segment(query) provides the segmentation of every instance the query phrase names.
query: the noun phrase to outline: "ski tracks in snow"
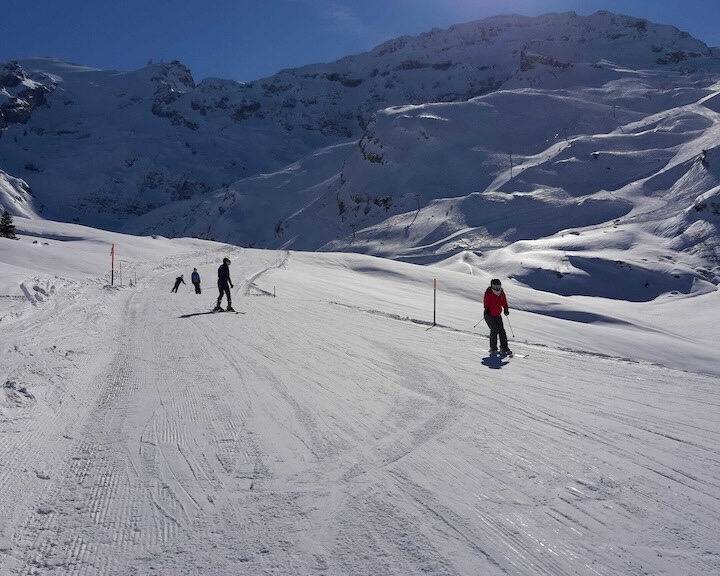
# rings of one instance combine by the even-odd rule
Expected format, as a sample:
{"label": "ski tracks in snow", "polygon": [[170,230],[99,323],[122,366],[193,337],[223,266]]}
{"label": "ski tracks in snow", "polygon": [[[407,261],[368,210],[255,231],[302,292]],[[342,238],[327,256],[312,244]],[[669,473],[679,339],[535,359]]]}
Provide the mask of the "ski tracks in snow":
{"label": "ski tracks in snow", "polygon": [[[47,291],[48,297],[19,315],[22,321],[13,328],[12,354],[8,354],[10,374],[17,374],[17,383],[12,387],[34,401],[16,409],[27,410],[27,417],[16,414],[2,425],[4,435],[16,434],[12,442],[2,442],[0,477],[0,530],[5,522],[16,527],[13,532],[6,528],[6,553],[0,565],[7,573],[32,574],[57,568],[58,559],[55,553],[58,541],[51,537],[64,508],[64,493],[61,488],[63,480],[74,470],[80,470],[75,439],[88,410],[101,400],[102,388],[97,375],[104,372],[104,361],[112,344],[112,334],[120,322],[114,307],[97,307],[100,301],[117,299],[120,294],[95,283],[60,282]],[[94,350],[88,350],[88,341],[94,341]]]}
{"label": "ski tracks in snow", "polygon": [[[12,535],[8,528],[5,547],[11,549],[6,567],[15,574],[101,575],[150,572],[158,554],[168,553],[167,573],[181,573],[189,563],[183,556],[203,558],[198,542],[203,542],[215,565],[222,564],[222,556],[235,557],[237,549],[227,550],[226,543],[238,538],[218,530],[212,515],[226,502],[226,494],[250,489],[258,467],[251,438],[243,437],[242,403],[233,401],[227,382],[214,374],[223,358],[199,332],[189,331],[187,341],[167,332],[181,327],[167,324],[168,309],[157,309],[151,293],[141,286],[127,298],[121,330],[97,335],[107,341],[97,356],[112,359],[108,366],[91,363],[69,373],[73,380],[55,394],[81,395],[80,401],[66,401],[67,410],[53,408],[42,428],[17,431],[28,436],[27,444],[8,444],[13,453],[2,454],[3,461],[12,461],[15,470],[25,458],[31,471],[34,467],[43,491],[27,495],[9,474],[5,481],[0,467],[0,486],[6,492],[0,503],[8,512],[24,500],[37,499]],[[44,456],[44,444],[55,450],[59,433],[63,432],[64,452]],[[90,316],[97,299],[83,310],[79,325]],[[42,334],[40,321],[27,333]],[[57,430],[69,422],[75,422],[71,430]],[[32,464],[39,460],[45,464],[42,468]],[[75,408],[77,417],[67,414]],[[45,442],[42,435],[55,440]]]}
{"label": "ski tracks in snow", "polygon": [[[646,572],[710,574],[720,569],[713,530],[720,521],[720,431],[716,422],[720,398],[708,377],[671,371],[656,366],[536,348],[527,359],[490,372],[481,364],[486,338],[448,327],[435,329],[382,312],[316,300],[270,299],[259,270],[274,267],[273,281],[280,279],[288,256],[246,252],[232,262],[245,316],[188,313],[204,307],[203,299],[189,292],[167,296],[177,267],[191,265],[197,254],[164,262],[151,283],[99,296],[86,292],[54,312],[66,315],[66,338],[52,342],[39,321],[20,336],[12,357],[17,374],[31,374],[31,346],[57,345],[57,362],[5,389],[4,411],[15,411],[3,430],[16,434],[17,441],[3,443],[0,458],[16,464],[0,468],[0,547],[2,575],[111,576],[131,574],[436,575],[608,575]],[[88,326],[101,358],[111,358],[102,366],[87,353]],[[46,410],[42,428],[18,414]],[[12,472],[26,468],[25,487]],[[95,310],[108,299],[107,310]]]}

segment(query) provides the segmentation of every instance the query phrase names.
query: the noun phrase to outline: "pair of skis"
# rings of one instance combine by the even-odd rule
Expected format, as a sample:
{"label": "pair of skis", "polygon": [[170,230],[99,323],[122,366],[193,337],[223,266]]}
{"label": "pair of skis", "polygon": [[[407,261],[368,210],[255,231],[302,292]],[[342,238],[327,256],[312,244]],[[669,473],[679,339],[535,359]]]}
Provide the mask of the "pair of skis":
{"label": "pair of skis", "polygon": [[506,358],[511,358],[515,357],[522,358],[526,358],[529,356],[526,354],[517,354],[511,351],[510,352],[490,351],[489,353],[491,357]]}
{"label": "pair of skis", "polygon": [[220,313],[241,314],[245,314],[245,312],[241,311],[231,310],[227,310],[220,308],[215,308],[211,309],[212,314],[213,313]]}

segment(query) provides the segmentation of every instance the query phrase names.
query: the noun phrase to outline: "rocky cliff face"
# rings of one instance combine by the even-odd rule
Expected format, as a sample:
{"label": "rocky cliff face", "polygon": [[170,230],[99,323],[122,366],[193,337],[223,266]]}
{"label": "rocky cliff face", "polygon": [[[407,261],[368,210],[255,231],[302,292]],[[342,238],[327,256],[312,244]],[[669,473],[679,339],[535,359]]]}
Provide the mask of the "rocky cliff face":
{"label": "rocky cliff face", "polygon": [[[296,131],[318,132],[324,136],[348,138],[361,135],[375,111],[390,106],[436,102],[463,101],[497,90],[513,79],[522,81],[523,73],[539,67],[547,67],[553,74],[570,68],[577,62],[590,62],[609,59],[618,64],[647,67],[684,64],[690,69],[694,60],[712,55],[705,44],[674,28],[606,12],[600,12],[590,17],[579,17],[573,13],[553,14],[538,17],[500,16],[440,30],[436,29],[416,37],[403,37],[384,43],[369,52],[327,64],[317,64],[282,71],[274,76],[246,84],[210,78],[197,87],[189,70],[178,61],[155,67],[149,80],[157,86],[151,108],[154,114],[195,131],[211,117],[221,117],[236,123],[252,120],[275,124],[288,133]],[[57,88],[57,82],[45,74],[32,81],[19,63],[11,62],[0,68],[0,89],[5,101],[2,105],[6,125],[26,122],[35,107],[46,103],[45,95]]]}
{"label": "rocky cliff face", "polygon": [[187,90],[171,104],[177,113],[191,119],[195,111],[202,117],[222,116],[238,123],[254,120],[273,124],[288,133],[316,133],[329,138],[351,138],[361,136],[376,111],[391,106],[463,101],[500,89],[510,82],[537,85],[538,74],[524,74],[531,70],[545,68],[549,80],[578,63],[611,60],[620,65],[653,67],[684,63],[691,69],[694,61],[712,55],[707,45],[671,27],[655,25],[643,20],[601,12],[591,17],[579,17],[573,13],[548,15],[535,18],[503,16],[455,26],[447,30],[437,29],[417,37],[404,37],[387,42],[366,53],[345,58],[329,64],[318,64],[282,71],[272,77],[245,84],[206,80],[195,90]]}
{"label": "rocky cliff face", "polygon": [[30,79],[18,62],[10,62],[0,66],[0,130],[6,128],[9,124],[18,123],[22,124],[28,121],[34,109],[46,103],[46,95],[54,90],[57,85],[49,78],[44,78],[45,83],[35,81]]}

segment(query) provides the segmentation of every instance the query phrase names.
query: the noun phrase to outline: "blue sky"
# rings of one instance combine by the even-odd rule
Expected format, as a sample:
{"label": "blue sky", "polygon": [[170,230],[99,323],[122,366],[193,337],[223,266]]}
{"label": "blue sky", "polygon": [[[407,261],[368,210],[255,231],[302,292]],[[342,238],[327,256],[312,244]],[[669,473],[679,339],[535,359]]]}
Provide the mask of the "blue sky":
{"label": "blue sky", "polygon": [[516,13],[532,16],[548,12],[576,11],[580,16],[603,10],[645,18],[657,23],[674,25],[712,46],[720,46],[720,0],[696,0],[690,5],[674,0],[266,0],[205,0],[126,0],[121,2],[37,0],[33,2],[17,2],[3,10],[3,29],[0,38],[0,62],[37,56],[50,56],[102,69],[133,70],[143,67],[151,57],[155,61],[179,60],[190,68],[196,81],[211,76],[248,82],[271,75],[280,70],[312,63],[334,61],[344,56],[364,52],[387,40],[499,14]]}

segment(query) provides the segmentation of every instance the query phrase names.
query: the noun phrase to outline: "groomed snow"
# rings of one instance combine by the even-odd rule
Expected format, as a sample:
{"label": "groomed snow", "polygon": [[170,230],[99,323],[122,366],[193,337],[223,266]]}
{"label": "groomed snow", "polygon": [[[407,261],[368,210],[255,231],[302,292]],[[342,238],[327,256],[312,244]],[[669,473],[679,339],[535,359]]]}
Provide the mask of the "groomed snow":
{"label": "groomed snow", "polygon": [[[718,292],[705,286],[640,302],[583,296],[563,297],[530,288],[507,278],[527,253],[499,251],[484,270],[470,252],[430,268],[359,255],[250,250],[198,240],[130,237],[64,224],[17,218],[19,241],[0,239],[0,530],[0,575],[362,575],[707,575],[720,573],[720,364],[717,360]],[[502,277],[511,305],[511,343],[520,358],[490,359],[480,300],[490,277]],[[225,255],[232,259],[233,304],[242,314],[211,314],[217,265]],[[204,280],[200,297],[185,286],[170,294],[176,275],[188,277],[195,266]],[[110,286],[110,247],[114,242],[116,273]],[[438,287],[433,326],[433,281]]]}

